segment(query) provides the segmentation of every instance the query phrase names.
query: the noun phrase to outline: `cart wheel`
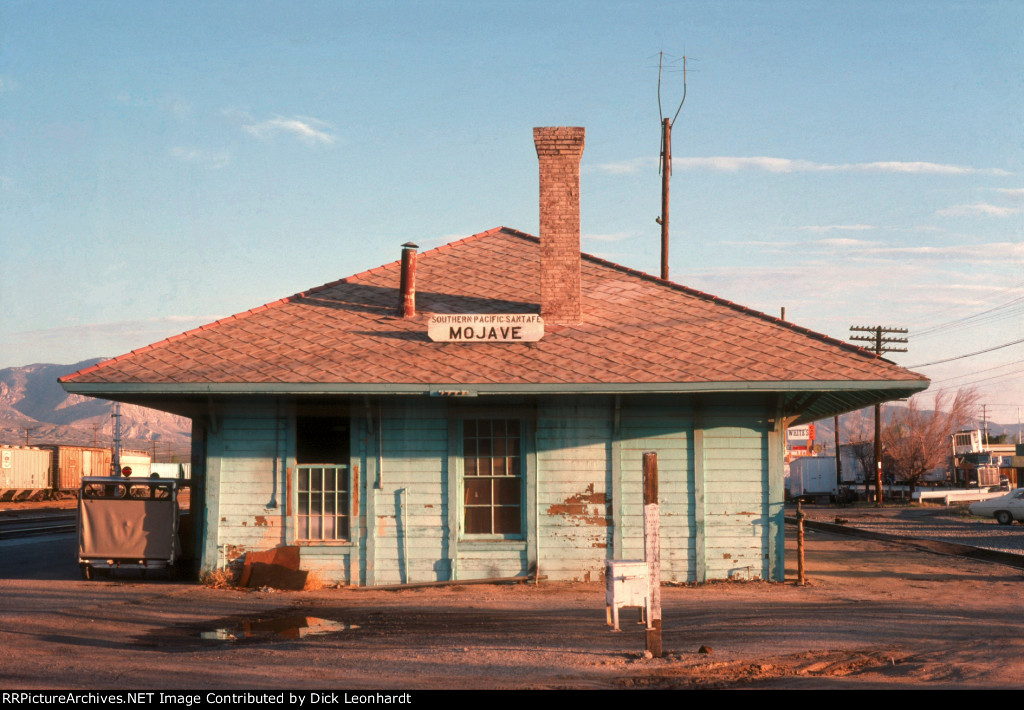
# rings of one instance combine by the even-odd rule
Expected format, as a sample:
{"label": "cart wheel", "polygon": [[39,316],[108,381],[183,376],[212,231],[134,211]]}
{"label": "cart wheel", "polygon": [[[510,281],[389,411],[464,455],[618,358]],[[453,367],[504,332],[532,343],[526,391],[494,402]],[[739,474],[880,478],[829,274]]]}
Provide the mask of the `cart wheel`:
{"label": "cart wheel", "polygon": [[87,581],[92,580],[94,576],[92,568],[86,563],[81,563],[80,568],[83,579]]}
{"label": "cart wheel", "polygon": [[167,577],[169,581],[175,581],[178,575],[177,572],[177,563],[169,563],[167,567]]}

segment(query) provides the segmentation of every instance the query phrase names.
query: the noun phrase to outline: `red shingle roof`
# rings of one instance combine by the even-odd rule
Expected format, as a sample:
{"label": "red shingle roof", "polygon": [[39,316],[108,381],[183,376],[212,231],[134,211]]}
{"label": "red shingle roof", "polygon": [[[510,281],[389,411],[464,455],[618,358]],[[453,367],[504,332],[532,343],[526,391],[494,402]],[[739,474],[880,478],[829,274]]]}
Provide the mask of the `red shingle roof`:
{"label": "red shingle roof", "polygon": [[535,343],[434,343],[427,338],[426,321],[429,313],[539,313],[539,239],[507,228],[498,228],[419,254],[417,269],[417,318],[398,318],[400,263],[396,262],[227,318],[90,367],[61,380],[66,383],[150,383],[435,384],[578,385],[599,384],[827,382],[905,382],[914,389],[922,389],[928,380],[863,350],[741,306],[587,255],[582,255],[582,324],[546,326],[545,338]]}

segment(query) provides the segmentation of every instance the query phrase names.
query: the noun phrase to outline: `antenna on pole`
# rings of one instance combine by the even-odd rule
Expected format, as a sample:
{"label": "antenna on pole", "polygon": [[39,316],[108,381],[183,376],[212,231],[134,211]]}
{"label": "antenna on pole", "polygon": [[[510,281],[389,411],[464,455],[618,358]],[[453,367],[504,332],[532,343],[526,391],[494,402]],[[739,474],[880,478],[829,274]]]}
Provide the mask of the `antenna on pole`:
{"label": "antenna on pole", "polygon": [[655,220],[661,227],[661,278],[667,280],[669,276],[668,260],[669,244],[669,187],[671,171],[671,131],[685,101],[686,97],[686,89],[687,57],[683,55],[683,94],[675,115],[670,119],[663,115],[661,96],[661,81],[664,63],[664,53],[659,51],[658,84],[658,98],[659,116],[662,128],[661,149],[661,161],[658,169],[662,176],[662,206],[661,215]]}

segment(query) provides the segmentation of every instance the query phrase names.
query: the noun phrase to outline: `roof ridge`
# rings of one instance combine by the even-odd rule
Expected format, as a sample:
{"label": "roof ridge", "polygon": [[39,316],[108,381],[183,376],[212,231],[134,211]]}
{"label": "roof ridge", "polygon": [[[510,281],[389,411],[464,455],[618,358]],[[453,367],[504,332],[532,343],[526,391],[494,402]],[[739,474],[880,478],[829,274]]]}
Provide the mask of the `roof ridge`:
{"label": "roof ridge", "polygon": [[845,349],[873,360],[880,360],[905,370],[909,370],[864,348],[804,327],[757,310],[670,280],[665,279],[581,251],[581,257],[588,260],[670,288],[687,294],[761,319],[832,345],[837,345]]}

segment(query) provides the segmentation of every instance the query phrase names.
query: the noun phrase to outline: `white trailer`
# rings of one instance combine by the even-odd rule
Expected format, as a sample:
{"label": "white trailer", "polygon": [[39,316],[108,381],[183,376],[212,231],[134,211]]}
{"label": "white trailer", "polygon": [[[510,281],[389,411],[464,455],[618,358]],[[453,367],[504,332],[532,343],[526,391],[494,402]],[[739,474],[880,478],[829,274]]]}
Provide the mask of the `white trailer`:
{"label": "white trailer", "polygon": [[790,461],[790,498],[814,499],[825,502],[838,496],[835,457],[804,456]]}

